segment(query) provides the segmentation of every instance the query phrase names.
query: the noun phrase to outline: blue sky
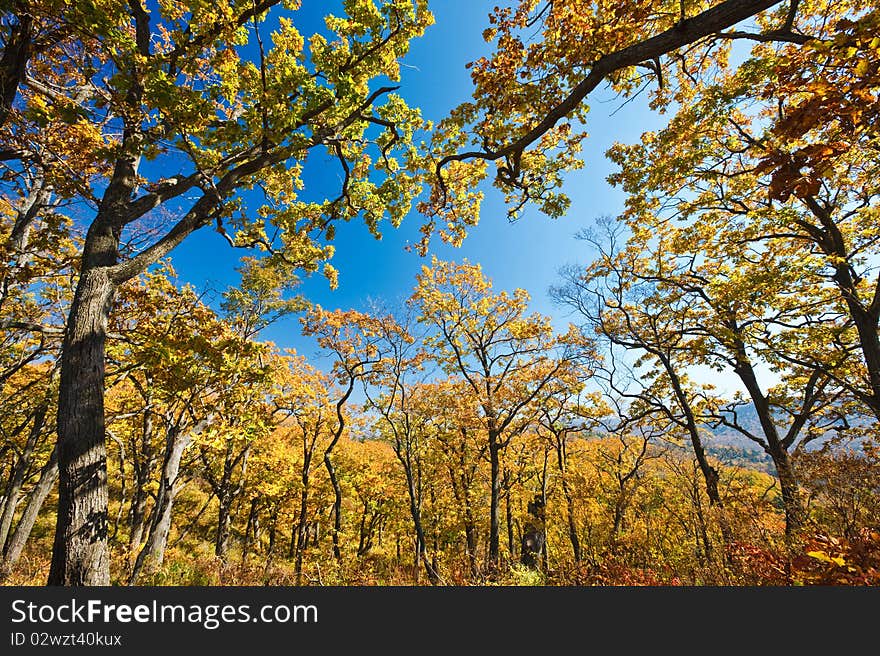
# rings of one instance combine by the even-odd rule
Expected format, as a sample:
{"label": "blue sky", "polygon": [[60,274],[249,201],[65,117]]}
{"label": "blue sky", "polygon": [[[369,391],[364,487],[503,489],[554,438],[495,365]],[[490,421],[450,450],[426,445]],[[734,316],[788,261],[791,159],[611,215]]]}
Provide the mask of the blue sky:
{"label": "blue sky", "polygon": [[[574,239],[575,232],[592,224],[597,216],[620,213],[624,196],[604,180],[613,169],[603,154],[615,141],[635,142],[644,131],[659,127],[661,119],[647,109],[647,102],[640,97],[626,104],[606,91],[593,98],[587,129],[590,134],[582,154],[587,166],[568,176],[565,189],[573,201],[569,215],[554,221],[529,208],[515,224],[507,220],[502,196],[487,183],[481,222],[458,249],[435,240],[430,253],[442,259],[479,262],[498,289],[525,288],[532,296],[532,309],[552,316],[560,328],[567,322],[564,309],[553,306],[546,290],[558,280],[557,271],[562,264],[590,260],[585,244]],[[473,89],[465,65],[488,51],[481,35],[492,4],[465,0],[438,0],[431,5],[437,21],[422,38],[413,42],[409,56],[404,60],[400,94],[432,121],[442,119],[452,107],[470,98]],[[305,280],[300,289],[310,300],[329,308],[363,308],[370,298],[396,302],[411,294],[417,271],[429,261],[403,249],[407,243],[417,241],[420,217],[413,213],[398,230],[385,229],[382,241],[375,240],[363,225],[356,222],[338,225],[333,263],[339,273],[339,288],[333,292],[320,274]],[[220,290],[236,282],[235,266],[241,254],[228,247],[219,234],[206,229],[194,235],[174,251],[171,259],[181,278],[199,288]],[[300,336],[296,317],[281,321],[264,332],[263,337],[285,348],[292,347],[308,355],[314,352],[314,345]],[[306,34],[320,28],[322,18],[337,3],[304,1],[304,8],[295,14],[296,25]],[[339,185],[339,174],[328,158],[328,164],[306,178],[313,191],[332,193]]]}

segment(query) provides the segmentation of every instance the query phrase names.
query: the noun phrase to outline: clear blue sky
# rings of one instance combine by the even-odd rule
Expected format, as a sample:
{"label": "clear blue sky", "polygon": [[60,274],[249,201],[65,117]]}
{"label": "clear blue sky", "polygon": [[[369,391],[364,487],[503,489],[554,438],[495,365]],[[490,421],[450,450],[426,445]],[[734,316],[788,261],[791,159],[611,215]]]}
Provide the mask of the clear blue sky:
{"label": "clear blue sky", "polygon": [[[593,99],[587,128],[590,135],[582,154],[587,167],[570,175],[564,188],[573,200],[570,215],[554,221],[530,208],[515,224],[507,221],[502,196],[488,184],[480,224],[457,250],[435,240],[431,253],[442,259],[479,261],[498,289],[524,288],[532,294],[532,309],[551,315],[559,327],[568,322],[562,310],[551,303],[546,290],[558,280],[557,270],[564,263],[589,261],[591,255],[573,235],[603,214],[617,214],[622,210],[623,195],[604,180],[612,170],[603,153],[616,141],[636,142],[643,131],[658,128],[661,119],[649,111],[641,97],[626,104],[605,91]],[[471,0],[437,0],[431,4],[437,21],[422,38],[415,41],[404,63],[400,94],[412,105],[420,107],[426,119],[440,120],[451,108],[471,97],[472,87],[466,64],[488,51],[482,36],[492,4]],[[362,308],[370,297],[394,302],[410,295],[417,273],[426,260],[404,250],[406,243],[417,241],[420,218],[414,214],[397,230],[387,229],[379,242],[358,222],[338,225],[333,264],[340,272],[338,289],[332,292],[321,274],[306,280],[299,291],[326,308]],[[223,289],[237,280],[234,269],[241,254],[228,247],[219,235],[208,229],[192,236],[172,254],[172,260],[182,280],[200,288]],[[294,347],[308,356],[314,352],[314,345],[300,336],[298,319],[292,317],[267,329],[262,336],[285,348]],[[323,15],[337,7],[337,3],[304,0],[303,9],[295,13],[296,25],[305,35],[321,28]],[[340,185],[337,169],[329,160],[306,177],[312,191],[331,194]]]}

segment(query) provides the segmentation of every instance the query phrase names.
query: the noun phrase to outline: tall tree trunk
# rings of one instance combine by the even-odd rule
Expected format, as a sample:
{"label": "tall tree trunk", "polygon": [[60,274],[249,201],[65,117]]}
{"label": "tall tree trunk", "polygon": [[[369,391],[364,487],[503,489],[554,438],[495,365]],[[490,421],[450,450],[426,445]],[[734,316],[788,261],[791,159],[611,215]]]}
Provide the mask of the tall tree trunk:
{"label": "tall tree trunk", "polygon": [[623,492],[620,492],[615,504],[613,516],[613,522],[611,534],[611,542],[615,541],[619,534],[619,533],[623,526],[625,513],[625,503],[623,499]]}
{"label": "tall tree trunk", "polygon": [[268,569],[272,562],[274,555],[276,545],[277,525],[279,510],[279,504],[276,502],[272,507],[270,518],[267,538],[268,538],[266,561],[266,568]]}
{"label": "tall tree trunk", "polygon": [[104,406],[105,352],[106,326],[116,287],[108,276],[105,266],[115,263],[119,236],[109,229],[101,235],[97,219],[87,237],[82,270],[68,318],[62,352],[57,426],[58,430],[59,497],[53,553],[47,584],[81,586],[110,585],[107,527],[108,504]]}
{"label": "tall tree trunk", "polygon": [[511,560],[515,558],[516,554],[516,550],[513,518],[511,504],[511,497],[510,490],[508,487],[505,492],[505,517],[507,533],[508,549],[509,556]]}
{"label": "tall tree trunk", "polygon": [[702,543],[702,546],[706,562],[711,564],[713,557],[713,551],[706,520],[704,513],[697,481],[694,478],[691,492],[691,496],[697,522],[696,527],[699,539]]}
{"label": "tall tree trunk", "polygon": [[342,492],[331,457],[332,452],[344,432],[346,421],[343,410],[354,389],[356,380],[355,376],[350,376],[346,390],[335,404],[337,423],[333,436],[323,455],[323,460],[334,491],[334,500],[332,512],[334,518],[332,533],[333,553],[337,563],[342,563],[342,557],[340,543],[342,502]]}
{"label": "tall tree trunk", "polygon": [[499,560],[500,499],[501,487],[500,458],[500,446],[497,433],[493,429],[489,430],[490,482],[491,486],[490,505],[490,523],[488,557],[489,563],[491,568],[497,567]]}
{"label": "tall tree trunk", "polygon": [[25,476],[30,467],[34,449],[45,424],[45,418],[48,411],[48,402],[43,402],[36,409],[32,420],[32,424],[23,450],[14,467],[7,491],[2,514],[0,518],[0,550],[4,550],[18,503]]}
{"label": "tall tree trunk", "polygon": [[302,579],[303,560],[307,537],[308,521],[308,506],[310,486],[310,476],[309,472],[311,460],[310,454],[304,461],[301,477],[302,487],[300,497],[300,506],[297,521],[294,527],[294,533],[291,543],[291,555],[295,556],[295,570],[297,585],[301,585]]}
{"label": "tall tree trunk", "polygon": [[323,458],[334,493],[334,500],[332,508],[333,520],[332,539],[334,559],[341,563],[342,559],[340,544],[341,524],[342,492],[330,454],[329,448]]}
{"label": "tall tree trunk", "polygon": [[420,495],[417,489],[411,466],[408,466],[398,453],[399,458],[404,466],[408,492],[410,512],[416,536],[416,552],[415,556],[416,582],[418,582],[418,572],[420,568],[420,561],[424,566],[426,574],[431,583],[435,584],[439,581],[439,577],[427,554],[426,540],[421,518],[421,508]]}
{"label": "tall tree trunk", "polygon": [[475,579],[479,573],[477,554],[478,538],[470,489],[470,479],[467,474],[469,469],[466,460],[465,448],[459,451],[453,451],[457,456],[457,460],[448,464],[448,471],[453,494],[459,505],[459,516],[463,524],[465,535],[465,546],[471,577]]}
{"label": "tall tree trunk", "polygon": [[130,579],[129,584],[134,585],[144,565],[147,572],[155,572],[163,563],[172,521],[174,501],[180,489],[179,482],[180,463],[184,452],[194,437],[206,427],[210,420],[199,423],[192,431],[183,432],[175,428],[169,430],[166,439],[166,448],[159,488],[146,543],[138,554]]}
{"label": "tall tree trunk", "polygon": [[148,498],[146,481],[137,480],[129,511],[129,549],[133,551],[141,546],[146,516],[146,510]]}
{"label": "tall tree trunk", "polygon": [[575,563],[579,563],[582,559],[582,552],[577,528],[574,499],[568,480],[567,473],[567,464],[566,433],[555,434],[555,443],[554,445],[557,457],[557,466],[560,473],[560,478],[563,494],[566,504],[566,519],[567,523],[569,540],[571,544]]}
{"label": "tall tree trunk", "polygon": [[857,332],[859,340],[859,346],[868,377],[868,391],[860,396],[876,417],[880,421],[880,333],[877,328],[880,317],[880,305],[875,302],[873,297],[864,301],[851,265],[851,255],[845,236],[833,216],[831,209],[811,196],[806,196],[804,202],[823,227],[823,238],[813,239],[824,253],[835,258],[835,272],[832,277],[841,294]]}
{"label": "tall tree trunk", "polygon": [[687,430],[696,459],[704,479],[707,493],[711,504],[723,507],[722,501],[718,489],[719,473],[708,461],[693,411],[678,375],[670,359],[665,353],[658,351],[656,353],[660,359],[670,381],[675,397],[684,416]]}
{"label": "tall tree trunk", "polygon": [[465,507],[464,527],[465,533],[467,554],[470,571],[472,577],[477,577],[479,573],[478,560],[478,536],[476,524],[471,507],[469,505]]}
{"label": "tall tree trunk", "polygon": [[765,449],[773,461],[780,484],[786,521],[786,539],[791,540],[803,524],[804,512],[798,484],[786,446],[780,436],[776,426],[770,404],[762,390],[742,340],[737,338],[734,345],[737,361],[734,369],[745,386],[757,414],[766,442]]}
{"label": "tall tree trunk", "polygon": [[363,508],[359,524],[359,538],[358,547],[356,553],[357,557],[359,558],[365,554],[365,525],[367,520],[368,506],[368,501],[363,501]]}
{"label": "tall tree trunk", "polygon": [[[136,483],[129,513],[129,548],[133,550],[141,547],[146,517],[146,509],[149,496],[147,490],[149,485],[153,467],[153,449],[152,445],[153,421],[153,414],[148,408],[144,414],[142,433],[140,460],[134,453],[132,460]],[[152,402],[147,389],[144,400],[148,407]]]}
{"label": "tall tree trunk", "polygon": [[41,470],[39,479],[30,494],[26,506],[16,527],[8,541],[3,556],[3,564],[0,568],[0,573],[6,572],[18,561],[46,498],[58,479],[57,448],[52,451],[49,459]]}
{"label": "tall tree trunk", "polygon": [[244,541],[242,548],[241,561],[244,564],[253,545],[258,541],[259,535],[259,498],[254,496],[251,501],[245,528]]}
{"label": "tall tree trunk", "polygon": [[567,482],[563,476],[562,483],[563,493],[566,503],[566,515],[569,540],[571,544],[575,563],[580,563],[582,559],[582,552],[578,532],[576,520],[574,499]]}

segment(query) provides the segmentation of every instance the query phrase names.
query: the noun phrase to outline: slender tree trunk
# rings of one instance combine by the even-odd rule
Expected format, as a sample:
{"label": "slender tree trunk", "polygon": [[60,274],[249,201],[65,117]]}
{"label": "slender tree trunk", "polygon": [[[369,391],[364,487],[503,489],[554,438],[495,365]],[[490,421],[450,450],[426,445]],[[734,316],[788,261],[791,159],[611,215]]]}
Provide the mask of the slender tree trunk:
{"label": "slender tree trunk", "polygon": [[359,525],[359,540],[357,554],[359,558],[365,554],[367,549],[365,543],[367,515],[368,513],[368,502],[364,501],[363,508]]}
{"label": "slender tree trunk", "polygon": [[342,563],[342,557],[340,545],[342,498],[342,492],[331,457],[332,452],[344,432],[346,422],[343,410],[354,389],[356,377],[349,377],[348,385],[344,393],[335,404],[337,423],[332,439],[324,452],[323,459],[334,493],[334,500],[332,512],[334,518],[332,533],[333,553],[337,563]]}
{"label": "slender tree trunk", "polygon": [[832,211],[818,202],[814,197],[809,196],[804,199],[805,204],[824,227],[824,238],[814,240],[824,253],[836,259],[835,272],[832,277],[845,303],[858,335],[860,349],[867,373],[869,390],[861,398],[880,421],[880,333],[877,328],[880,317],[880,307],[871,299],[863,302],[858,282],[851,267],[851,254],[846,242],[846,238],[833,216]]}
{"label": "slender tree trunk", "polygon": [[475,519],[471,508],[467,505],[464,521],[464,527],[465,533],[467,554],[471,576],[476,578],[479,574],[478,559],[478,537]]}
{"label": "slender tree trunk", "polygon": [[735,345],[737,360],[735,371],[743,383],[755,408],[766,442],[766,449],[774,463],[781,489],[786,522],[786,539],[791,540],[802,526],[804,518],[804,512],[798,484],[786,446],[780,436],[775,423],[770,403],[761,388],[743,342],[737,338]]}
{"label": "slender tree trunk", "polygon": [[267,546],[266,563],[267,569],[273,559],[276,545],[278,516],[279,512],[279,504],[276,502],[273,506],[271,511],[267,538],[268,542]]}
{"label": "slender tree trunk", "polygon": [[560,474],[560,480],[564,498],[566,503],[566,518],[568,530],[568,535],[572,548],[575,563],[580,563],[582,559],[582,552],[577,527],[574,498],[568,481],[567,472],[566,434],[555,434],[556,443],[554,444],[557,457],[557,464]]}
{"label": "slender tree trunk", "polygon": [[490,505],[490,524],[488,558],[490,567],[495,568],[499,562],[500,495],[501,489],[500,454],[501,447],[498,442],[498,434],[490,428],[489,435],[490,479],[491,488]]}
{"label": "slender tree trunk", "polygon": [[420,562],[424,564],[426,574],[431,584],[436,584],[439,578],[427,555],[427,546],[421,518],[421,506],[420,499],[412,469],[399,452],[398,458],[403,466],[407,483],[410,512],[416,537],[415,572],[416,581],[418,584],[418,573],[420,569]]}
{"label": "slender tree trunk", "polygon": [[3,564],[0,568],[0,573],[6,572],[18,561],[46,498],[50,493],[58,478],[57,449],[53,449],[48,461],[42,468],[38,481],[30,493],[26,506],[16,527],[7,543],[3,558]]}
{"label": "slender tree trunk", "polygon": [[582,558],[582,552],[577,528],[574,499],[563,471],[561,481],[563,493],[566,503],[566,515],[569,539],[571,544],[575,563],[581,562]]}
{"label": "slender tree trunk", "polygon": [[511,497],[509,487],[505,494],[505,517],[507,533],[508,549],[510,559],[513,560],[516,556],[516,550],[513,519],[511,504]]}
{"label": "slender tree trunk", "polygon": [[697,522],[697,530],[700,541],[701,540],[706,562],[712,563],[713,551],[712,546],[708,531],[707,524],[704,514],[697,482],[694,478],[691,494],[692,500]]}
{"label": "slender tree trunk", "polygon": [[30,467],[34,449],[45,424],[45,418],[48,411],[48,402],[44,402],[36,408],[31,427],[23,450],[14,467],[7,491],[2,514],[0,518],[0,550],[4,549],[18,503],[25,476]]}
{"label": "slender tree trunk", "polygon": [[31,229],[41,212],[50,202],[52,194],[49,185],[42,179],[38,179],[32,186],[30,193],[17,211],[14,225],[9,236],[8,242],[16,258],[18,266],[23,266],[25,263],[20,255],[29,245]]}
{"label": "slender tree trunk", "polygon": [[233,499],[231,494],[224,492],[218,498],[218,514],[217,527],[215,537],[215,555],[225,563],[227,558],[231,524],[231,510]]}
{"label": "slender tree trunk", "polygon": [[724,507],[718,489],[719,473],[708,461],[693,411],[683,388],[681,381],[670,360],[664,353],[658,352],[659,357],[670,380],[674,395],[685,417],[686,427],[694,453],[705,482],[707,494],[712,504]]}
{"label": "slender tree trunk", "polygon": [[342,557],[340,545],[341,523],[342,495],[342,491],[328,450],[324,455],[324,462],[334,493],[334,500],[332,510],[333,518],[332,541],[334,558],[341,563]]}
{"label": "slender tree trunk", "polygon": [[458,514],[463,524],[465,536],[465,548],[471,577],[475,579],[479,574],[477,554],[477,533],[470,491],[470,480],[467,475],[468,468],[464,448],[460,451],[450,451],[458,456],[454,463],[450,462],[448,466],[449,477],[454,497],[459,506]]}
{"label": "slender tree trunk", "polygon": [[308,521],[308,506],[310,486],[310,472],[311,455],[308,454],[304,461],[301,477],[302,488],[300,496],[300,506],[297,521],[294,527],[294,534],[291,543],[291,555],[295,556],[295,570],[297,585],[301,585],[302,579],[303,558],[307,539]]}
{"label": "slender tree trunk", "polygon": [[159,488],[146,543],[138,554],[130,579],[130,584],[134,584],[144,565],[149,573],[155,572],[163,564],[172,522],[174,501],[179,490],[178,484],[180,465],[184,452],[194,437],[206,427],[209,421],[203,421],[191,431],[183,432],[175,428],[169,430],[166,440],[166,449]]}
{"label": "slender tree trunk", "polygon": [[146,481],[137,480],[136,488],[133,495],[129,512],[129,549],[133,551],[141,546],[146,516],[146,509],[148,497],[146,485]]}
{"label": "slender tree trunk", "polygon": [[258,538],[259,524],[259,498],[253,497],[251,501],[245,528],[244,541],[242,549],[241,560],[242,564],[244,564],[253,544],[257,542]]}
{"label": "slender tree trunk", "polygon": [[521,562],[524,566],[535,569],[539,568],[540,558],[545,548],[546,536],[545,503],[543,494],[537,494],[528,505],[528,512],[529,516],[523,531],[521,550]]}
{"label": "slender tree trunk", "polygon": [[[141,547],[146,517],[146,509],[149,496],[147,492],[153,467],[153,450],[152,446],[153,420],[153,414],[150,410],[146,410],[143,422],[141,446],[141,458],[139,462],[135,452],[132,459],[136,485],[133,495],[129,515],[129,549],[133,550]],[[151,404],[151,399],[148,395],[144,400],[147,405]]]}
{"label": "slender tree trunk", "polygon": [[616,540],[623,526],[625,510],[623,500],[619,497],[615,503],[613,518],[613,522],[611,536],[612,541]]}
{"label": "slender tree trunk", "polygon": [[80,586],[109,585],[110,581],[107,535],[108,502],[104,407],[105,352],[106,326],[116,288],[101,265],[115,264],[118,235],[108,234],[93,235],[99,225],[97,220],[90,229],[83,261],[83,267],[68,318],[62,353],[57,426],[58,432],[59,499],[52,561],[47,584]]}

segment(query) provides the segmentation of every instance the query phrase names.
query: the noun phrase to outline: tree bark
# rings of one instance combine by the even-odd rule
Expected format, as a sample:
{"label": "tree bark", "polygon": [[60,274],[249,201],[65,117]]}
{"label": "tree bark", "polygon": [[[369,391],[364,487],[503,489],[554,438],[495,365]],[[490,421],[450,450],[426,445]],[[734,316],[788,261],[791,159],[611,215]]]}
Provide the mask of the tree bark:
{"label": "tree bark", "polygon": [[784,512],[786,521],[785,525],[786,539],[790,542],[795,539],[798,533],[803,526],[805,518],[805,513],[799,485],[789,454],[783,449],[777,449],[770,453],[775,466],[780,484]]}
{"label": "tree bark", "polygon": [[575,563],[579,563],[582,559],[582,552],[576,524],[575,507],[573,496],[567,478],[567,462],[565,442],[565,435],[557,437],[557,442],[556,442],[557,464],[560,474],[560,480],[564,498],[566,502],[566,517],[568,529],[568,534],[572,549]]}
{"label": "tree bark", "polygon": [[[140,459],[133,453],[132,462],[136,484],[129,512],[129,548],[133,550],[141,547],[146,516],[146,509],[148,498],[147,488],[150,482],[154,459],[152,443],[153,423],[153,413],[149,410],[145,410],[143,422]],[[144,401],[147,406],[151,405],[151,400],[148,389]]]}
{"label": "tree bark", "polygon": [[499,558],[500,506],[501,481],[500,468],[500,453],[501,447],[498,440],[498,434],[490,428],[489,435],[490,479],[491,486],[490,507],[490,525],[488,558],[491,569],[499,565]]}
{"label": "tree bark", "polygon": [[504,520],[507,525],[507,551],[512,561],[516,557],[516,545],[513,533],[513,512],[510,506],[510,484],[508,480],[508,474],[506,470],[501,480],[504,491]]}
{"label": "tree bark", "polygon": [[567,482],[564,479],[562,484],[564,497],[566,501],[566,508],[568,532],[569,539],[571,544],[575,563],[580,563],[582,559],[582,552],[578,532],[576,520],[574,500]]}
{"label": "tree bark", "polygon": [[52,562],[48,579],[48,585],[93,586],[110,584],[107,538],[107,507],[108,503],[104,405],[105,354],[106,327],[116,287],[100,263],[115,261],[119,234],[100,234],[97,221],[90,229],[80,277],[69,314],[62,352],[57,426],[58,430],[59,499]]}
{"label": "tree bark", "polygon": [[681,381],[670,360],[665,354],[657,352],[669,378],[677,401],[685,417],[686,427],[694,453],[705,482],[706,491],[711,503],[720,507],[724,507],[718,489],[719,473],[708,461],[693,411],[682,386]]}
{"label": "tree bark", "polygon": [[232,495],[228,493],[224,493],[218,497],[218,514],[217,527],[215,537],[215,555],[225,563],[227,556],[231,525],[231,509],[233,500]]}
{"label": "tree bark", "polygon": [[879,421],[880,419],[880,333],[878,333],[878,321],[880,321],[880,297],[876,296],[870,303],[863,302],[857,281],[852,268],[851,257],[844,235],[834,218],[831,209],[821,204],[814,197],[808,196],[803,200],[812,213],[820,222],[822,226],[821,238],[811,232],[814,241],[825,254],[833,257],[835,262],[833,280],[840,292],[857,332],[859,345],[868,378],[868,391],[859,395]]}

